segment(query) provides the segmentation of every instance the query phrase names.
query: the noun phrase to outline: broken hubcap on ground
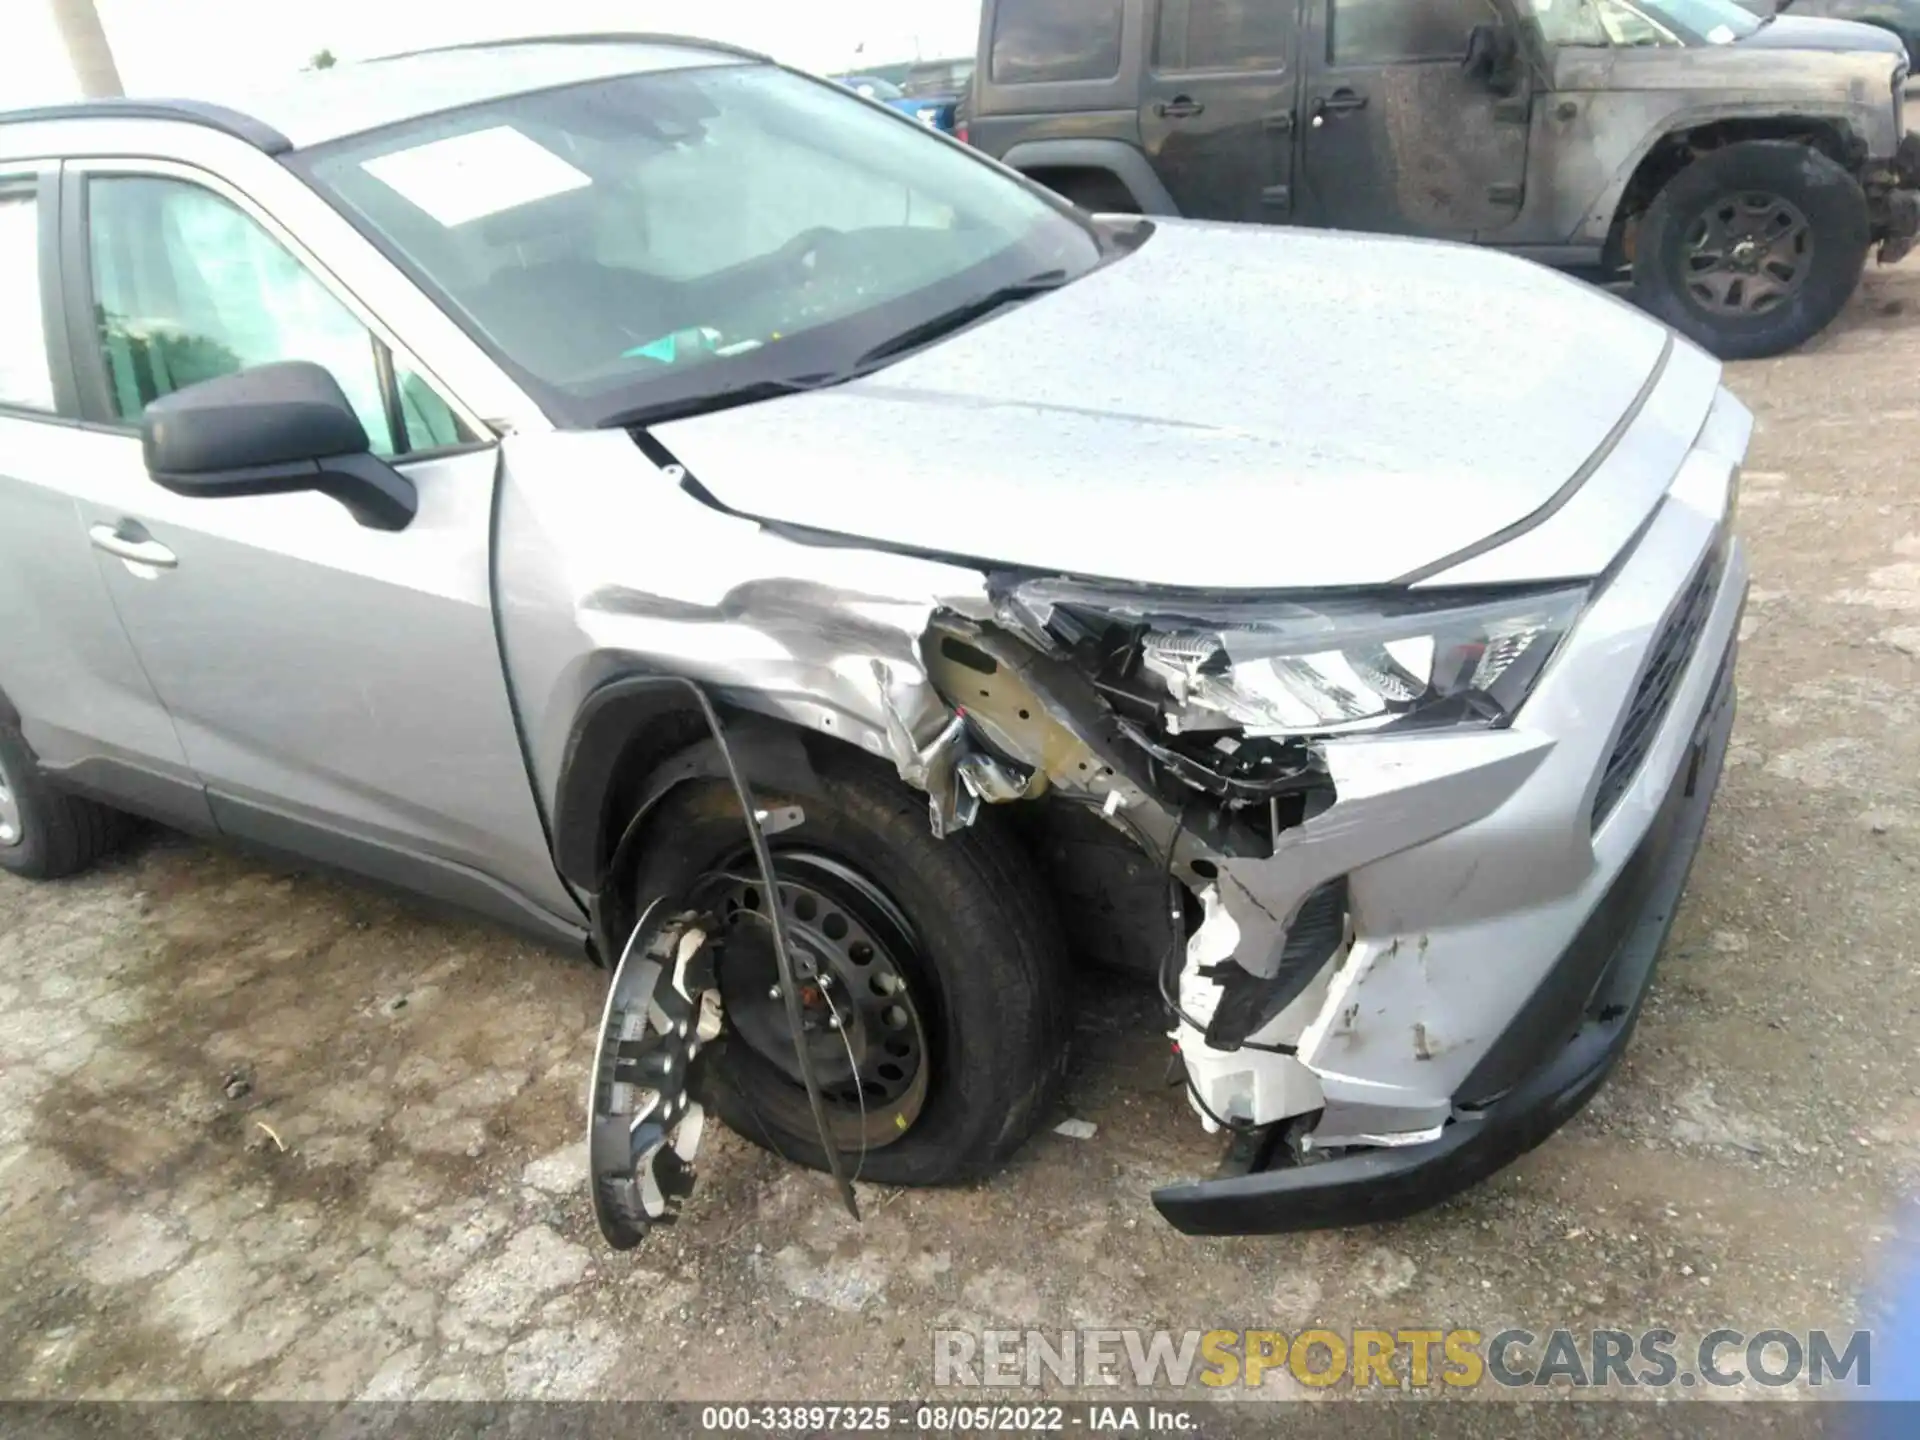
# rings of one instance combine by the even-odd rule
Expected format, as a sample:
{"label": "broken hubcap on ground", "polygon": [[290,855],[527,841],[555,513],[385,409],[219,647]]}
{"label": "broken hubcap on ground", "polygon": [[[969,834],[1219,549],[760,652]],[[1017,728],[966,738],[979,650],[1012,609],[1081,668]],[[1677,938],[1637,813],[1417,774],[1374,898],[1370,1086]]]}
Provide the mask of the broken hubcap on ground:
{"label": "broken hubcap on ground", "polygon": [[671,1223],[693,1185],[692,1166],[704,1126],[704,1109],[687,1094],[687,1074],[698,1051],[720,1033],[721,1015],[709,940],[711,923],[691,914],[666,915],[658,902],[642,918],[612,979],[602,1026],[589,1119],[589,1154],[595,1215],[603,1236],[616,1250],[634,1247],[654,1224]]}

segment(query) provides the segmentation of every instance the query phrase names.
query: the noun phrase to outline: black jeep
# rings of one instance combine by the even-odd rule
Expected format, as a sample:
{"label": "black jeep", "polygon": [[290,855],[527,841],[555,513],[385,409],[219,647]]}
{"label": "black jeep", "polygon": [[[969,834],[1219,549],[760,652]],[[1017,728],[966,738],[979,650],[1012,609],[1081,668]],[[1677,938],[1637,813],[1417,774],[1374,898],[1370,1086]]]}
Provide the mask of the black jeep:
{"label": "black jeep", "polygon": [[1906,45],[1892,31],[1791,13],[1758,15],[1731,0],[986,0],[967,121],[972,143],[1089,209],[1422,235],[1491,245],[1630,287],[1645,308],[1727,359],[1789,350],[1823,329],[1845,305],[1874,246],[1882,263],[1903,257],[1920,229],[1920,144],[1905,141]]}

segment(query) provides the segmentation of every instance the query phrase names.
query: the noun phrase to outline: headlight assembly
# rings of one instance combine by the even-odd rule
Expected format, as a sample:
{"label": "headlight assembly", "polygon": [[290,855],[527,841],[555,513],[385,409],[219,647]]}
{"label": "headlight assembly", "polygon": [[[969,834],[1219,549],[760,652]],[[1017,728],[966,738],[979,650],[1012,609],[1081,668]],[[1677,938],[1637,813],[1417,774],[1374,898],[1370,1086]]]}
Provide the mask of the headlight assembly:
{"label": "headlight assembly", "polygon": [[1127,659],[1119,667],[1164,689],[1163,719],[1170,733],[1238,728],[1248,736],[1303,737],[1420,726],[1501,725],[1511,720],[1581,611],[1589,592],[1585,584],[1498,594],[1347,596],[1218,604],[1132,595],[1051,580],[1022,583],[1008,595],[1013,613],[1072,645],[1103,635],[1097,647],[1113,658],[1112,631],[1117,627],[1132,637]]}

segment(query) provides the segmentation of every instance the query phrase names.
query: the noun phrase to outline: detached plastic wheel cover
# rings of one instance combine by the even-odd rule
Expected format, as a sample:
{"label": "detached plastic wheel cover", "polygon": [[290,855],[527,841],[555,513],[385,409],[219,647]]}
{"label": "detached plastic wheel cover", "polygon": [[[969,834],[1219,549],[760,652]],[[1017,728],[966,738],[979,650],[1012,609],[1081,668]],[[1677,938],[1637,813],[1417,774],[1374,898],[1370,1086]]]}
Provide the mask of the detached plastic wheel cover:
{"label": "detached plastic wheel cover", "polygon": [[694,1183],[693,1165],[705,1123],[704,1109],[687,1095],[688,1069],[701,1048],[719,1034],[721,1018],[710,950],[711,923],[692,913],[671,914],[658,902],[643,915],[612,978],[600,1034],[589,1113],[589,1159],[593,1205],[600,1230],[610,1245],[623,1251],[637,1245],[653,1225],[672,1223]]}

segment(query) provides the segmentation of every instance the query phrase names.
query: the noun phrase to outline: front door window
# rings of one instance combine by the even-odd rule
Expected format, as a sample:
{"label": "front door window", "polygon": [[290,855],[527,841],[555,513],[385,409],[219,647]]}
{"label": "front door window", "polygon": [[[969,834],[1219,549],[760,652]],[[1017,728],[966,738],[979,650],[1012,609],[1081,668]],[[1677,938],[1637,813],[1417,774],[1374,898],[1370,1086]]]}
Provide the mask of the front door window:
{"label": "front door window", "polygon": [[154,176],[105,176],[89,183],[88,208],[96,319],[112,407],[121,419],[135,422],[150,402],[189,385],[261,364],[296,359],[320,363],[333,374],[361,421],[376,454],[387,456],[459,442],[459,427],[446,403],[404,368],[394,374],[384,346],[289,250],[237,206],[199,184]]}

